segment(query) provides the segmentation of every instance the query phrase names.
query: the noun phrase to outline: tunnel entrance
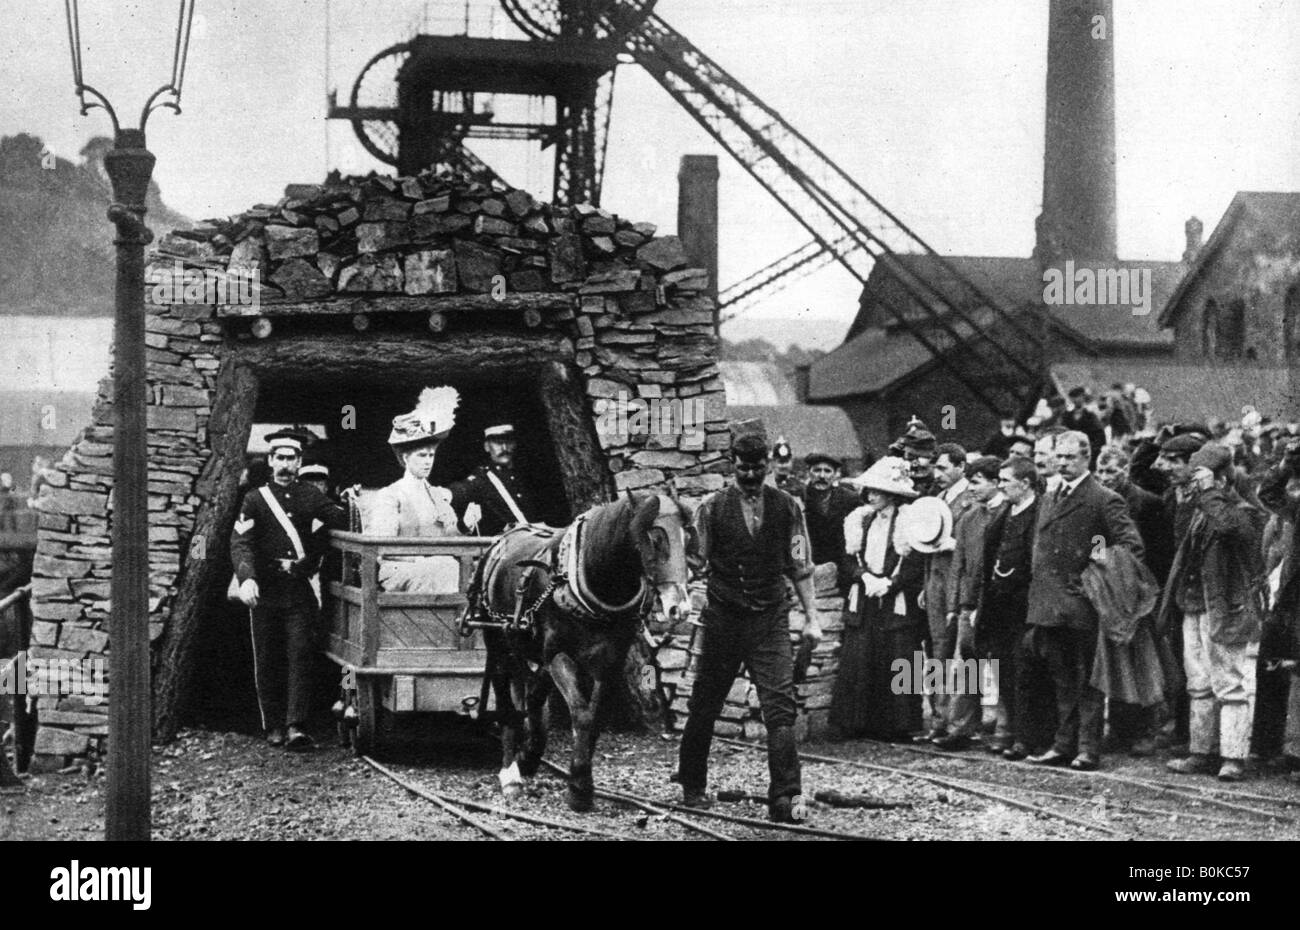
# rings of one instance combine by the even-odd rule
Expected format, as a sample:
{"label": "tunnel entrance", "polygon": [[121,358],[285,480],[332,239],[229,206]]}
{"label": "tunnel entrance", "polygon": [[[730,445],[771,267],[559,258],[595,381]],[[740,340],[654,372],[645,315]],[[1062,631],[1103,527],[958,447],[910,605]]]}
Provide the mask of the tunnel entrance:
{"label": "tunnel entrance", "polygon": [[[324,441],[312,447],[330,467],[332,485],[380,488],[400,478],[402,471],[387,443],[393,417],[413,409],[423,388],[451,384],[461,395],[454,428],[439,448],[430,482],[445,487],[484,463],[483,429],[499,422],[513,422],[518,438],[517,467],[540,505],[539,519],[557,526],[569,523],[575,514],[609,497],[607,469],[566,343],[546,335],[486,338],[466,333],[461,340],[411,340],[320,337],[242,346],[224,365],[214,405],[230,404],[225,433],[214,437],[213,476],[220,491],[211,499],[213,539],[207,558],[189,564],[190,571],[206,572],[194,611],[193,674],[183,700],[182,723],[249,732],[261,731],[255,695],[247,608],[226,600],[226,585],[230,577],[229,536],[244,488],[238,487],[241,471],[252,458],[245,453],[252,426],[265,423],[302,423],[324,427]],[[323,657],[316,676],[318,716],[323,720],[338,688],[338,668]]]}

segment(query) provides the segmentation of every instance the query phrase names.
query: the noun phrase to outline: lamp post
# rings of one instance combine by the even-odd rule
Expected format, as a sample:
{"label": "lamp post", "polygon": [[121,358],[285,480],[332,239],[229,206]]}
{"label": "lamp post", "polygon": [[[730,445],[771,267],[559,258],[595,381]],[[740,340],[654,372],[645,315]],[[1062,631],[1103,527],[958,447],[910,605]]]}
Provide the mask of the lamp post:
{"label": "lamp post", "polygon": [[114,396],[112,553],[110,637],[110,701],[105,823],[107,840],[150,840],[151,677],[148,626],[148,532],[145,329],[144,320],[144,248],[153,238],[143,221],[155,156],[146,149],[145,126],[152,111],[168,107],[178,114],[195,0],[180,0],[170,82],[153,91],[143,108],[138,129],[123,128],[107,98],[83,80],[78,1],[64,0],[75,87],[83,116],[95,107],[106,111],[114,128],[114,148],[105,154],[104,164],[111,183],[113,201],[106,214],[117,230],[113,366]]}

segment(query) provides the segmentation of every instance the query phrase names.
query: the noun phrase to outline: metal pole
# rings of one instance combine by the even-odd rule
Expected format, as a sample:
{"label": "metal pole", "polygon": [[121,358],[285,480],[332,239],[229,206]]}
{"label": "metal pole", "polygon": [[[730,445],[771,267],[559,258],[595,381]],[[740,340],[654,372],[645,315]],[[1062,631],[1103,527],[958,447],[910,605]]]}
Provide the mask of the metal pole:
{"label": "metal pole", "polygon": [[144,281],[144,247],[153,237],[143,223],[146,195],[156,158],[146,148],[144,130],[121,129],[117,132],[114,148],[104,156],[114,199],[107,216],[117,227],[114,347],[113,351],[114,419],[112,539],[113,565],[111,582],[109,739],[105,823],[107,840],[150,840],[150,789],[151,685],[148,625],[148,533]]}

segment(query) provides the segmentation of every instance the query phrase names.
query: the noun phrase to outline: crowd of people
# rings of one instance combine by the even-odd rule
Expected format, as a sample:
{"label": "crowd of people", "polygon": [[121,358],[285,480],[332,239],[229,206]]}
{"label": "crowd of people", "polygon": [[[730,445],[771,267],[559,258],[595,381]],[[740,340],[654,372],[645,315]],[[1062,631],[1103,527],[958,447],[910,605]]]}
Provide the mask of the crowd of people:
{"label": "crowd of people", "polygon": [[[833,737],[925,742],[943,749],[983,748],[1034,765],[1097,769],[1108,752],[1147,757],[1166,750],[1170,771],[1238,781],[1254,770],[1287,771],[1300,781],[1300,687],[1290,686],[1299,652],[1295,617],[1300,596],[1299,552],[1293,545],[1300,508],[1300,432],[1295,424],[1271,423],[1248,407],[1239,423],[1151,423],[1145,393],[1118,385],[1098,404],[1081,387],[1040,408],[1025,424],[1008,417],[978,450],[943,441],[915,417],[885,455],[856,477],[842,481],[824,454],[809,456],[807,485],[790,475],[781,484],[803,501],[816,562],[834,561],[847,608],[830,716]],[[914,694],[909,667],[921,655],[944,670],[939,684]],[[971,659],[997,674],[969,676]],[[997,703],[986,722],[983,707]]]}

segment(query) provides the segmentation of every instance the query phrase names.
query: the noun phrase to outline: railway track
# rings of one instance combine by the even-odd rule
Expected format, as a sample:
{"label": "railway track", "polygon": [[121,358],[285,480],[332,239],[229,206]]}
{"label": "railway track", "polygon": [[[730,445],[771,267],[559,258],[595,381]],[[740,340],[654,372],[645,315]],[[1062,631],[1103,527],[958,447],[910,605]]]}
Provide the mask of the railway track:
{"label": "railway track", "polygon": [[[605,840],[642,841],[656,837],[594,826],[571,819],[540,815],[511,807],[477,801],[422,782],[422,770],[400,772],[368,756],[363,756],[360,761],[404,790],[432,804],[450,816],[493,840],[508,841],[543,837],[512,835],[511,821],[552,832],[563,831]],[[870,840],[875,838],[858,833],[797,824],[782,824],[722,811],[688,808],[674,802],[614,788],[597,788],[595,795],[618,806],[646,815],[635,822],[643,828],[649,817],[673,824],[692,837],[724,842],[757,839],[777,833],[811,839]],[[745,829],[742,836],[711,825],[705,821],[716,821]],[[561,778],[567,778],[566,769],[545,759],[542,765]]]}
{"label": "railway track", "polygon": [[[1172,783],[1123,772],[1094,772],[1022,766],[982,752],[944,752],[927,747],[863,742],[904,756],[855,758],[852,750],[838,756],[800,752],[808,764],[823,767],[822,782],[840,788],[855,780],[848,769],[885,778],[913,806],[956,803],[947,798],[962,794],[987,805],[964,805],[965,816],[1009,810],[1026,813],[1054,834],[1132,840],[1184,838],[1189,830],[1216,830],[1228,834],[1280,830],[1299,821],[1292,814],[1300,799],[1212,785]],[[726,842],[767,838],[861,840],[908,834],[907,815],[879,811],[835,812],[823,802],[810,801],[811,824],[777,824],[766,820],[763,799],[732,790],[718,792],[750,807],[701,810],[682,806],[646,781],[645,772],[671,760],[634,752],[635,766],[611,767],[595,793],[604,803],[591,815],[573,815],[558,802],[568,772],[550,761],[522,804],[485,798],[480,775],[473,790],[431,768],[363,760],[375,771],[482,836],[496,840],[576,838],[627,841],[687,839]],[[740,757],[765,751],[765,746],[719,737],[715,742],[737,754],[714,762],[719,789],[740,787],[754,777],[753,764]],[[1013,817],[1002,833],[1036,829]],[[877,784],[870,775],[856,778],[860,789],[872,794]],[[932,786],[919,792],[907,790],[906,784]]]}
{"label": "railway track", "polygon": [[[650,799],[631,793],[608,789],[596,789],[596,795],[613,801],[640,806],[645,805],[665,812],[677,812],[691,816],[720,820],[748,827],[752,829],[789,833],[818,838],[845,840],[872,840],[877,838],[851,832],[831,830],[796,824],[784,824],[712,810],[689,808],[676,803]],[[695,831],[707,833],[717,839],[733,840],[737,838],[688,822],[687,826]],[[544,759],[542,764],[552,771],[566,778],[568,773],[561,767]],[[674,817],[679,822],[684,822],[682,817]]]}
{"label": "railway track", "polygon": [[[1062,821],[1078,828],[1122,839],[1137,839],[1136,834],[1084,819],[1041,804],[1015,797],[1006,791],[1024,791],[1016,786],[996,785],[1000,790],[992,790],[995,784],[966,778],[932,773],[882,764],[802,752],[799,759],[817,763],[846,766],[913,779],[919,779],[939,786],[1022,810],[1032,814]],[[766,751],[764,746],[716,736],[715,741],[753,751]]]}
{"label": "railway track", "polygon": [[475,810],[500,820],[511,820],[552,829],[573,832],[611,840],[639,841],[645,838],[631,834],[621,834],[590,826],[527,813],[522,811],[487,804],[429,788],[402,776],[368,756],[364,756],[360,759],[373,769],[407,791],[426,800],[470,826],[496,840],[507,841],[517,838],[502,834],[500,829],[470,814],[468,810]]}
{"label": "railway track", "polygon": [[[1297,822],[1295,818],[1279,811],[1267,810],[1242,801],[1263,802],[1289,808],[1295,806],[1300,800],[1284,798],[1202,784],[1196,782],[1174,783],[1118,773],[1101,771],[1085,772],[1063,767],[1034,767],[1034,773],[1054,774],[1065,778],[1133,787],[1165,797],[1173,797],[1199,804],[1214,806],[1240,815],[1292,824]],[[882,744],[916,754],[938,758],[955,759],[991,766],[1010,771],[1025,771],[1022,766],[999,757],[977,752],[946,752],[921,746]]]}

